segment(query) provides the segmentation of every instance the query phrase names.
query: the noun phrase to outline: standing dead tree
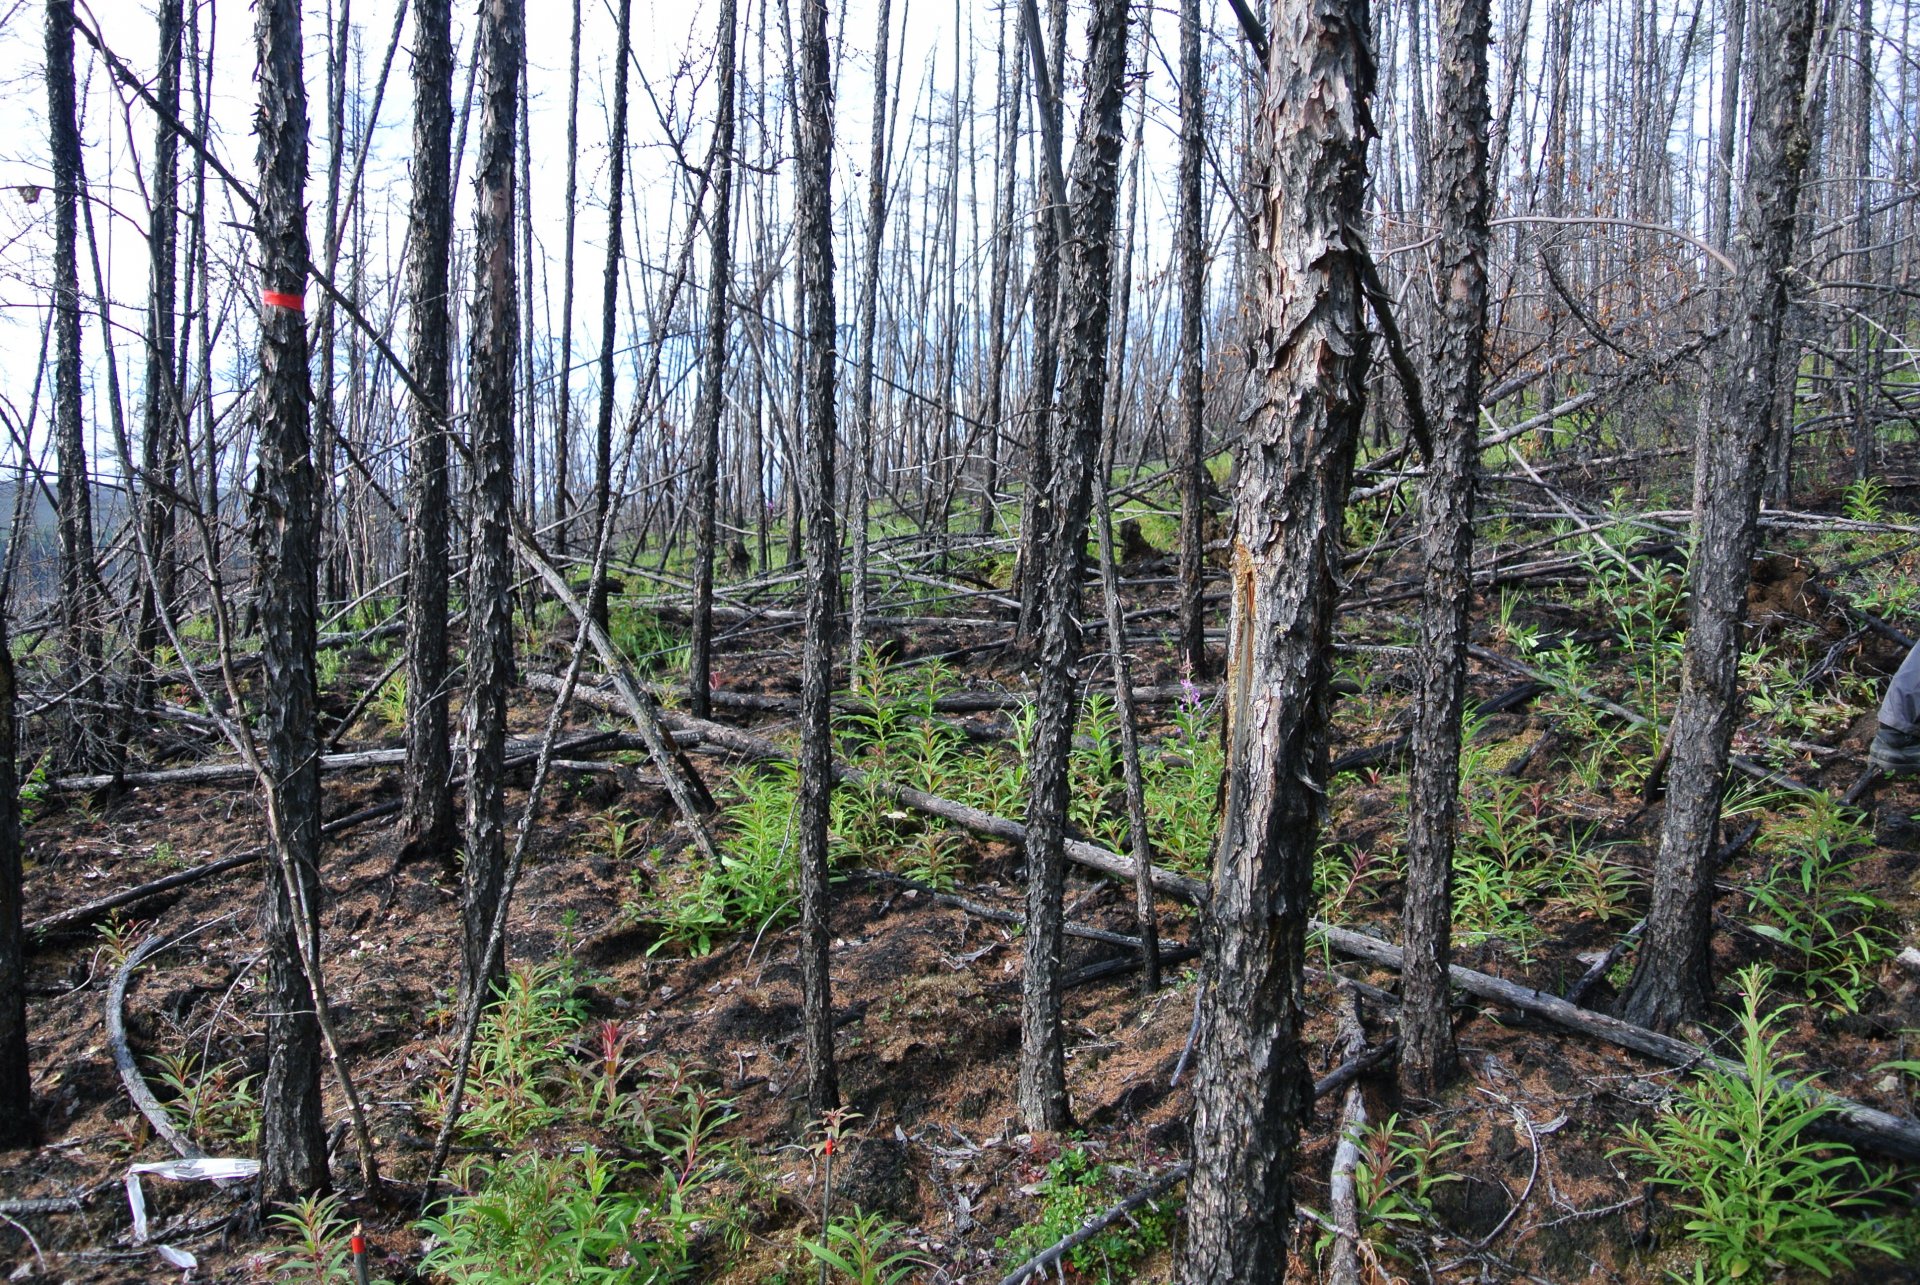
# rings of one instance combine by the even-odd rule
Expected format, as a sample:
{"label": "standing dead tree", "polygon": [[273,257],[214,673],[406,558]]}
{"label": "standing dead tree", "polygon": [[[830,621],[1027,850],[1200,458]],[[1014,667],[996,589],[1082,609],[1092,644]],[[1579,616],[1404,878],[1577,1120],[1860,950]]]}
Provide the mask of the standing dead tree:
{"label": "standing dead tree", "polygon": [[316,707],[317,575],[319,528],[309,415],[308,348],[303,302],[309,262],[306,220],[308,113],[303,75],[301,14],[297,0],[260,0],[255,26],[258,67],[257,163],[259,176],[254,224],[263,292],[259,328],[257,423],[258,468],[252,516],[261,641],[267,806],[277,858],[265,880],[267,1067],[261,1094],[261,1202],[270,1205],[327,1187],[328,1175],[320,1081],[321,1039],[315,996],[302,961],[303,943],[317,943],[322,889],[318,869],[321,801]]}
{"label": "standing dead tree", "polygon": [[797,66],[796,239],[804,306],[804,388],[805,636],[802,664],[800,788],[798,826],[801,916],[801,963],[809,1108],[816,1116],[839,1105],[839,1088],[834,1059],[829,966],[829,828],[833,784],[832,693],[833,648],[839,595],[839,546],[835,512],[836,361],[837,356],[831,188],[832,146],[832,73],[826,35],[826,0],[802,0]]}
{"label": "standing dead tree", "polygon": [[1439,412],[1423,487],[1420,536],[1425,570],[1419,673],[1412,724],[1405,934],[1408,960],[1400,1024],[1402,1080],[1415,1092],[1432,1093],[1452,1078],[1456,1062],[1447,971],[1450,953],[1452,861],[1459,804],[1459,756],[1471,593],[1472,524],[1487,304],[1486,270],[1489,202],[1487,161],[1489,0],[1439,0],[1439,135],[1431,163],[1439,229],[1428,374]]}
{"label": "standing dead tree", "polygon": [[506,695],[512,676],[512,580],[514,389],[519,337],[514,244],[516,110],[524,32],[524,0],[488,0],[481,21],[482,94],[474,236],[474,287],[469,338],[471,480],[469,562],[466,594],[468,634],[465,716],[467,775],[461,915],[467,988],[484,994],[506,971],[497,959],[491,976],[481,975],[506,869],[504,802]]}
{"label": "standing dead tree", "polygon": [[1209,676],[1204,636],[1203,583],[1205,532],[1204,361],[1203,318],[1207,274],[1201,166],[1205,151],[1206,102],[1201,52],[1202,36],[1199,0],[1180,0],[1180,151],[1177,189],[1178,221],[1175,234],[1179,261],[1179,305],[1180,309],[1179,474],[1180,520],[1177,574],[1179,601],[1179,646],[1183,661],[1195,680]]}
{"label": "standing dead tree", "polygon": [[[98,712],[102,693],[101,599],[95,562],[90,473],[82,427],[81,330],[78,270],[78,210],[81,197],[82,161],[74,71],[74,17],[72,0],[48,0],[45,19],[46,81],[54,195],[53,342],[55,357],[52,428],[58,467],[56,490],[59,546],[59,611],[73,666],[64,680],[75,695],[69,709]],[[111,757],[103,740],[77,718],[74,753],[77,767],[105,768]]]}
{"label": "standing dead tree", "polygon": [[1372,69],[1366,0],[1274,0],[1269,58],[1254,153],[1258,206],[1247,337],[1251,370],[1238,457],[1227,667],[1227,798],[1205,927],[1193,1117],[1194,1155],[1180,1277],[1189,1285],[1280,1280],[1285,1273],[1297,1133],[1313,1094],[1300,1041],[1299,1003],[1316,845],[1325,796],[1330,640],[1343,514],[1363,408],[1369,351],[1354,233],[1363,217]]}
{"label": "standing dead tree", "polygon": [[453,55],[450,0],[415,0],[413,181],[409,273],[409,356],[419,392],[409,400],[411,462],[407,475],[406,766],[404,820],[409,846],[418,854],[450,859],[456,835],[452,801],[447,656],[449,557],[448,413],[449,299],[452,210],[451,157]]}
{"label": "standing dead tree", "polygon": [[[181,392],[175,377],[178,196],[178,140],[164,120],[156,128],[150,185],[148,317],[143,423],[142,464],[146,477],[144,513],[150,547],[155,551],[157,584],[143,580],[135,646],[142,672],[138,675],[137,703],[143,705],[151,698],[150,667],[159,636],[156,599],[171,599],[176,589],[172,540],[173,505],[166,497],[173,489],[180,442],[183,438]],[[179,112],[183,30],[183,0],[162,0],[158,11],[159,47],[155,93],[164,108],[175,115]]]}
{"label": "standing dead tree", "polygon": [[1073,667],[1079,645],[1072,615],[1078,606],[1094,464],[1101,432],[1106,388],[1113,240],[1123,127],[1128,18],[1127,0],[1098,0],[1089,22],[1087,93],[1077,130],[1070,195],[1071,235],[1063,239],[1065,254],[1059,317],[1061,381],[1051,505],[1057,535],[1046,542],[1039,625],[1036,719],[1028,782],[1027,895],[1028,927],[1023,939],[1022,1050],[1017,1096],[1022,1117],[1032,1130],[1063,1130],[1069,1121],[1060,1020],[1065,827],[1069,786],[1068,763],[1077,709]]}
{"label": "standing dead tree", "polygon": [[1681,671],[1681,691],[1670,731],[1669,788],[1646,928],[1622,1013],[1628,1020],[1663,1032],[1699,1013],[1711,994],[1711,929],[1715,867],[1711,858],[1738,703],[1739,658],[1768,441],[1778,408],[1776,389],[1800,180],[1810,146],[1804,109],[1807,65],[1817,6],[1813,0],[1756,0],[1752,105],[1732,320],[1724,371],[1711,388],[1696,455],[1693,552],[1687,567],[1692,610]]}
{"label": "standing dead tree", "polygon": [[712,156],[714,207],[709,223],[711,250],[703,377],[694,428],[698,458],[695,477],[697,530],[694,563],[694,600],[689,662],[689,703],[695,717],[709,717],[710,701],[715,552],[718,497],[721,413],[724,409],[731,280],[732,154],[734,148],[736,16],[734,0],[721,0],[717,51],[719,102]]}

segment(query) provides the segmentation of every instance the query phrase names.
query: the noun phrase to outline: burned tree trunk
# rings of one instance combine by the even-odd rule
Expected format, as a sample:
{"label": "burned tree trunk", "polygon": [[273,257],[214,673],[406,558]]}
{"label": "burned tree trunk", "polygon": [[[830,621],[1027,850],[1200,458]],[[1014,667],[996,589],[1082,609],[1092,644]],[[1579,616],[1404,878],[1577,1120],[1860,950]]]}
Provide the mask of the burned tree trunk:
{"label": "burned tree trunk", "polygon": [[1400,1028],[1402,1081],[1415,1092],[1431,1094],[1453,1077],[1456,1061],[1447,973],[1450,954],[1452,860],[1458,807],[1461,718],[1466,674],[1477,434],[1487,311],[1488,177],[1487,167],[1489,6],[1487,0],[1440,0],[1437,100],[1440,135],[1430,164],[1439,232],[1435,279],[1437,302],[1428,377],[1440,411],[1422,491],[1421,536],[1425,570],[1418,687],[1414,703],[1404,926],[1407,960]]}
{"label": "burned tree trunk", "polygon": [[1029,1129],[1060,1130],[1069,1120],[1060,1024],[1065,825],[1068,799],[1068,763],[1077,706],[1072,668],[1078,641],[1071,613],[1076,608],[1091,495],[1091,473],[1102,426],[1111,300],[1112,243],[1122,145],[1128,14],[1127,0],[1098,0],[1090,20],[1087,91],[1076,139],[1070,205],[1072,221],[1061,294],[1062,378],[1054,468],[1056,533],[1047,541],[1038,645],[1037,719],[1030,762],[1026,845],[1028,927],[1023,939],[1022,1053],[1018,1084],[1019,1108]]}
{"label": "burned tree trunk", "polygon": [[298,0],[259,0],[255,28],[258,65],[257,164],[259,175],[255,232],[263,292],[259,332],[257,418],[258,470],[252,517],[264,680],[261,685],[269,811],[277,860],[268,866],[263,912],[266,955],[267,1067],[261,1094],[261,1201],[271,1205],[328,1185],[321,1088],[321,1031],[301,954],[303,938],[317,942],[321,892],[318,870],[321,800],[316,710],[317,570],[319,532],[309,415],[308,347],[303,304],[309,252],[305,223],[308,127]]}
{"label": "burned tree trunk", "polygon": [[1194,1169],[1189,1183],[1182,1279],[1190,1285],[1280,1280],[1285,1272],[1297,1132],[1313,1092],[1301,1048],[1299,1000],[1315,851],[1325,795],[1330,639],[1344,507],[1363,408],[1368,345],[1351,231],[1363,220],[1372,66],[1366,0],[1277,0],[1254,159],[1259,206],[1247,335],[1251,371],[1238,456],[1228,660],[1228,792],[1206,921],[1193,1115]]}
{"label": "burned tree trunk", "polygon": [[1019,606],[1016,628],[1016,642],[1023,647],[1034,644],[1042,627],[1044,589],[1054,518],[1054,401],[1058,367],[1060,254],[1067,199],[1062,173],[1063,127],[1061,101],[1064,85],[1066,0],[1052,0],[1049,9],[1051,31],[1042,38],[1036,0],[1022,0],[1025,41],[1033,67],[1036,110],[1040,132],[1042,186],[1034,230],[1034,267],[1030,278],[1034,321],[1033,375],[1024,427],[1024,488],[1016,565]]}
{"label": "burned tree trunk", "polygon": [[805,416],[803,478],[806,608],[802,668],[799,833],[801,963],[809,1109],[816,1115],[839,1105],[839,1091],[833,1049],[828,948],[829,819],[833,783],[832,698],[833,641],[839,594],[839,550],[835,516],[836,358],[831,173],[832,156],[831,71],[826,29],[826,0],[802,0],[797,68],[797,250],[804,301]]}
{"label": "burned tree trunk", "polygon": [[17,769],[16,689],[14,667],[5,621],[4,600],[0,598],[0,1148],[33,1144],[36,1130],[31,1113],[31,1089],[25,997],[26,960],[23,924],[23,873]]}
{"label": "burned tree trunk", "polygon": [[468,634],[465,720],[467,772],[462,899],[463,941],[466,985],[483,991],[504,977],[504,960],[496,960],[492,975],[481,976],[504,877],[504,800],[506,699],[512,664],[511,554],[514,386],[519,335],[514,246],[516,104],[524,27],[523,0],[489,0],[482,19],[482,109],[476,183],[474,285],[469,335],[471,478],[469,565],[467,589]]}
{"label": "burned tree trunk", "polygon": [[574,309],[578,158],[578,118],[581,36],[581,0],[572,0],[567,130],[567,174],[565,192],[565,218],[562,309],[560,329],[561,343],[555,379],[557,384],[553,466],[554,501],[551,546],[559,563],[564,567],[569,545],[571,506],[569,487],[572,417],[571,411],[572,321]]}
{"label": "burned tree trunk", "polygon": [[1712,852],[1734,723],[1739,710],[1738,669],[1766,448],[1778,411],[1775,397],[1799,184],[1810,146],[1802,109],[1815,0],[1761,0],[1754,6],[1753,101],[1737,251],[1736,297],[1723,370],[1710,390],[1696,457],[1693,551],[1687,568],[1691,615],[1685,646],[1680,696],[1669,734],[1669,787],[1647,923],[1622,1015],[1637,1024],[1663,1031],[1698,1014],[1711,994]]}
{"label": "burned tree trunk", "polygon": [[[57,490],[61,627],[67,638],[72,667],[67,680],[81,701],[74,709],[98,710],[102,653],[88,462],[81,420],[81,331],[78,277],[78,212],[82,167],[73,60],[73,0],[48,0],[45,25],[46,75],[54,198],[54,329],[53,436],[58,467]],[[103,766],[109,755],[84,725],[76,725],[80,735],[71,753],[82,767]]]}
{"label": "burned tree trunk", "polygon": [[418,394],[410,400],[410,465],[407,476],[407,563],[405,824],[409,847],[419,855],[449,859],[456,840],[452,800],[447,658],[449,555],[448,427],[449,290],[452,216],[451,157],[453,56],[450,0],[416,0],[414,56],[414,141],[409,274],[409,353]]}
{"label": "burned tree trunk", "polygon": [[697,533],[694,566],[695,587],[689,669],[689,702],[695,717],[709,717],[710,705],[713,595],[721,414],[725,401],[724,382],[727,365],[727,339],[730,315],[732,154],[734,148],[736,15],[734,0],[721,0],[719,19],[718,74],[719,103],[712,162],[715,206],[711,221],[711,258],[703,381],[696,413],[695,434],[699,455],[696,478]]}
{"label": "burned tree trunk", "polygon": [[873,419],[878,313],[878,278],[887,207],[887,84],[891,9],[890,0],[880,0],[877,15],[876,61],[866,209],[866,238],[857,310],[861,351],[856,409],[855,474],[852,480],[853,570],[849,640],[850,667],[858,674],[866,633],[869,598],[869,529],[874,444]]}
{"label": "burned tree trunk", "polygon": [[[136,647],[140,668],[138,695],[142,706],[151,698],[151,663],[160,636],[159,609],[171,607],[176,584],[172,543],[173,507],[170,497],[183,431],[179,390],[175,382],[176,348],[177,221],[179,187],[177,134],[164,119],[156,130],[150,187],[148,324],[142,446],[144,520],[155,576],[142,585]],[[165,114],[179,116],[183,23],[183,0],[163,0],[158,9],[159,45],[155,97]]]}
{"label": "burned tree trunk", "polygon": [[1017,188],[1019,137],[1025,61],[1015,52],[1009,61],[1002,36],[1001,80],[1006,83],[1004,122],[996,132],[1000,151],[992,227],[985,424],[988,437],[979,530],[982,537],[993,535],[996,526],[1008,341],[1007,308],[1014,235],[1010,226]]}
{"label": "burned tree trunk", "polygon": [[[607,241],[601,305],[601,345],[598,364],[600,385],[595,430],[594,529],[598,537],[611,541],[612,501],[612,458],[615,336],[622,247],[622,226],[627,140],[628,91],[631,42],[631,0],[620,0],[610,150]],[[608,623],[608,587],[604,575],[596,575],[588,598],[589,615],[604,630]]]}
{"label": "burned tree trunk", "polygon": [[1176,232],[1180,298],[1179,482],[1180,520],[1177,574],[1179,604],[1178,644],[1183,663],[1195,679],[1207,676],[1208,664],[1204,639],[1203,591],[1205,528],[1204,368],[1203,321],[1206,276],[1201,171],[1205,142],[1205,98],[1201,52],[1202,36],[1199,0],[1180,0],[1180,81],[1181,145],[1178,175],[1178,224]]}

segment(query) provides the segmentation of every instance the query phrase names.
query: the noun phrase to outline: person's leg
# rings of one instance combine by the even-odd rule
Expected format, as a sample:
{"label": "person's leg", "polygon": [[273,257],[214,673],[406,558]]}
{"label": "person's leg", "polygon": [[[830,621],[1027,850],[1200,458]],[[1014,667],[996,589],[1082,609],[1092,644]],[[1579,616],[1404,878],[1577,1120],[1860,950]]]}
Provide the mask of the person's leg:
{"label": "person's leg", "polygon": [[1920,647],[1912,648],[1889,682],[1879,713],[1879,728],[1869,754],[1871,763],[1889,772],[1920,772]]}

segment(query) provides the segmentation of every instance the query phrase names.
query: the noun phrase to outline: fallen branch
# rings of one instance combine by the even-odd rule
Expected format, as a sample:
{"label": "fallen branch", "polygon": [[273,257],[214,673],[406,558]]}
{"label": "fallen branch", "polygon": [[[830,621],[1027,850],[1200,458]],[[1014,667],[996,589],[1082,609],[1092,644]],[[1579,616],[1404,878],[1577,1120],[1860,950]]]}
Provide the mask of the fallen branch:
{"label": "fallen branch", "polygon": [[36,942],[56,934],[86,926],[120,908],[258,862],[263,854],[261,850],[249,850],[184,870],[37,920],[25,926],[27,936]]}
{"label": "fallen branch", "polygon": [[1043,1275],[1055,1263],[1076,1248],[1097,1236],[1109,1226],[1127,1216],[1135,1209],[1160,1197],[1189,1176],[1192,1163],[1182,1162],[1171,1167],[1117,1204],[1086,1223],[1080,1228],[1039,1253],[1001,1279],[998,1285],[1015,1285]]}
{"label": "fallen branch", "polygon": [[[920,812],[940,818],[970,831],[1018,845],[1025,842],[1026,826],[973,807],[875,777],[856,767],[835,763],[836,781],[868,788],[875,793]],[[772,741],[738,729],[670,711],[663,713],[663,722],[672,729],[697,734],[703,743],[759,760],[792,761],[793,755]],[[1066,856],[1077,863],[1130,882],[1135,876],[1134,860],[1082,840],[1067,839]],[[1155,890],[1195,902],[1205,901],[1205,885],[1198,880],[1157,866],[1152,872]],[[542,690],[558,690],[558,681],[547,675],[528,674],[528,684]],[[611,699],[608,694],[584,687],[575,696],[597,706]]]}
{"label": "fallen branch", "polygon": [[113,1061],[129,1097],[154,1129],[183,1159],[203,1158],[205,1154],[175,1126],[163,1107],[153,1095],[137,1066],[127,1040],[124,1017],[125,996],[134,970],[168,941],[162,936],[154,933],[137,945],[115,973],[105,1001],[106,1034]]}
{"label": "fallen branch", "polygon": [[[135,788],[251,782],[254,778],[253,769],[245,763],[222,762],[146,772],[80,775],[51,779],[43,787],[47,793],[88,792],[117,787]],[[650,748],[642,736],[634,734],[593,732],[564,741],[555,749],[569,754],[644,750]],[[320,760],[322,773],[395,766],[405,763],[405,750],[397,748],[323,755]],[[537,744],[529,741],[508,742],[507,766],[533,760],[537,753]]]}
{"label": "fallen branch", "polygon": [[[1543,992],[1454,964],[1449,970],[1452,984],[1469,994],[1684,1069],[1710,1067],[1721,1073],[1744,1076],[1741,1067],[1692,1043],[1589,1010]],[[1801,1083],[1793,1087],[1828,1109],[1850,1142],[1904,1162],[1920,1162],[1920,1124]],[[1398,971],[1403,967],[1403,949],[1361,933],[1314,920],[1311,925],[1335,950]]]}
{"label": "fallen branch", "polygon": [[[925,896],[931,903],[959,910],[973,917],[1024,928],[1026,920],[1024,915],[942,891],[916,880],[889,872],[870,869],[860,869],[848,873],[847,878],[869,880],[897,885]],[[1065,935],[1141,951],[1141,938],[1068,921],[1062,928]],[[1181,943],[1171,943],[1170,949],[1179,949]]]}
{"label": "fallen branch", "polygon": [[[1335,1230],[1327,1278],[1331,1285],[1359,1285],[1362,1278],[1359,1258],[1360,1216],[1356,1177],[1361,1158],[1360,1136],[1368,1125],[1364,1094],[1357,1081],[1346,1088],[1335,1153],[1330,1170],[1328,1213]],[[1358,997],[1346,990],[1339,1034],[1348,1056],[1356,1056],[1366,1048]]]}

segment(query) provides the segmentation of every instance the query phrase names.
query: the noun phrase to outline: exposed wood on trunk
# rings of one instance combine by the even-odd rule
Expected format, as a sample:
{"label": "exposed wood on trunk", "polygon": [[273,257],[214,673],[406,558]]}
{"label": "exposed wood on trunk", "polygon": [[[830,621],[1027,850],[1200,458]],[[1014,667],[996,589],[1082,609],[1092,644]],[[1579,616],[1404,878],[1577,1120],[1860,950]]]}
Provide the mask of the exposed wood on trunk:
{"label": "exposed wood on trunk", "polygon": [[1368,349],[1352,236],[1363,215],[1372,67],[1365,0],[1277,0],[1254,160],[1259,207],[1248,341],[1251,370],[1238,457],[1227,677],[1227,798],[1208,912],[1194,1090],[1194,1160],[1179,1273],[1186,1285],[1281,1279],[1285,1271],[1297,1130],[1312,1099],[1300,1039],[1299,1000],[1314,860],[1327,777],[1328,671],[1342,516],[1362,414]]}

